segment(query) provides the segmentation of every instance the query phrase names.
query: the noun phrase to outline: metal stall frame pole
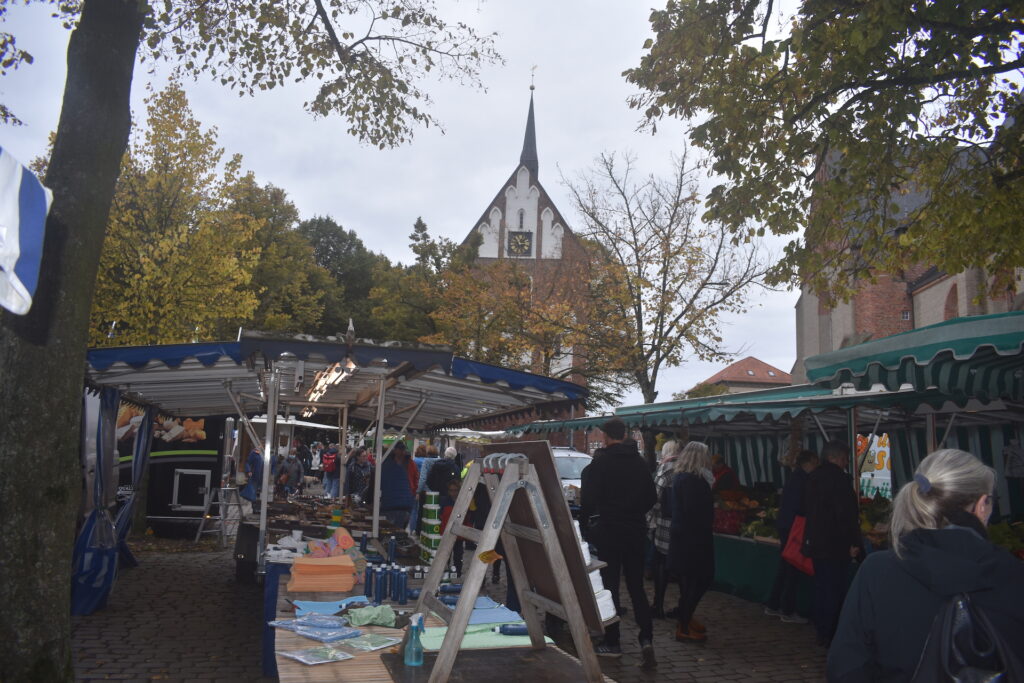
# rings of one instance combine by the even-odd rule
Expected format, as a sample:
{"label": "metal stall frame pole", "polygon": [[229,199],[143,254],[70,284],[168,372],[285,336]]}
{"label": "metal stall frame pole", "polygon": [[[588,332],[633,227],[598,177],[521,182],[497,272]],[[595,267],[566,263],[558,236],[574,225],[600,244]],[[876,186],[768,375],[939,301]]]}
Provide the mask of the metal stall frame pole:
{"label": "metal stall frame pole", "polygon": [[936,442],[935,433],[936,426],[934,413],[930,412],[925,415],[926,449],[926,456],[935,451],[937,446]]}
{"label": "metal stall frame pole", "polygon": [[344,463],[341,463],[339,458],[338,469],[339,478],[338,491],[338,496],[339,500],[343,499],[346,485],[347,473],[347,465],[352,452],[348,448],[348,404],[345,404],[339,411],[339,446],[346,455]]}
{"label": "metal stall frame pole", "polygon": [[258,560],[257,574],[265,574],[265,551],[267,528],[268,499],[270,494],[270,469],[272,448],[276,453],[275,444],[280,376],[280,371],[275,363],[271,370],[267,391],[267,418],[263,457],[263,476],[261,497],[259,530],[257,546]]}
{"label": "metal stall frame pole", "polygon": [[936,449],[944,447],[947,439],[952,429],[958,413],[952,413],[948,424],[944,432],[941,440],[937,443]]}
{"label": "metal stall frame pole", "polygon": [[[380,490],[380,486],[381,480],[380,473],[383,462],[390,456],[395,446],[399,440],[403,440],[407,434],[408,427],[416,417],[427,401],[429,394],[421,394],[420,400],[411,414],[402,427],[399,434],[399,439],[392,444],[385,453],[381,454],[378,461],[378,465],[375,469],[375,489],[372,537],[376,539],[379,538]],[[382,437],[378,441],[377,453],[380,453],[382,449]],[[383,420],[383,415],[380,415],[381,425]],[[382,383],[382,394],[384,385]]]}
{"label": "metal stall frame pole", "polygon": [[385,387],[386,377],[382,375],[380,381],[375,432],[375,449],[374,496],[371,534],[373,538],[379,538],[379,524],[381,481],[381,470],[384,462],[383,443],[383,430]]}
{"label": "metal stall frame pole", "polygon": [[240,403],[231,390],[231,383],[225,380],[225,386],[228,396],[236,410],[254,446],[259,443],[260,440],[248,417],[242,409]]}
{"label": "metal stall frame pole", "polygon": [[852,455],[850,459],[851,476],[853,489],[858,502],[858,509],[860,500],[859,491],[860,469],[856,447],[857,437],[857,408],[853,407],[848,410],[848,435],[850,451]]}

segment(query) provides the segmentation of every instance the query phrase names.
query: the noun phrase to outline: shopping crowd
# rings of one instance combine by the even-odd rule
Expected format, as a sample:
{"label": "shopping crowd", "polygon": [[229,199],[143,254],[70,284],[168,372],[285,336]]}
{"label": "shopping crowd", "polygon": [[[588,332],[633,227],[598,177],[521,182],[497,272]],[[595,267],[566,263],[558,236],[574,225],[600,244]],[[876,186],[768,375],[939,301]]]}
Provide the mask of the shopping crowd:
{"label": "shopping crowd", "polygon": [[[993,508],[996,472],[969,453],[945,448],[929,455],[895,497],[890,528],[890,549],[867,554],[861,538],[858,501],[848,473],[850,450],[843,442],[830,441],[817,453],[804,449],[794,459],[781,494],[776,525],[780,540],[778,568],[763,614],[788,623],[807,623],[797,611],[797,592],[801,581],[813,582],[813,621],[818,644],[826,654],[829,681],[960,680],[950,671],[967,666],[982,671],[1001,671],[1003,676],[976,680],[1024,680],[1019,653],[1024,653],[1024,564],[987,540],[986,528]],[[714,626],[697,617],[701,600],[715,579],[714,495],[740,488],[737,474],[702,442],[665,441],[653,475],[621,420],[613,418],[601,425],[605,443],[581,474],[580,521],[585,538],[602,562],[601,577],[620,615],[627,613],[620,603],[619,586],[624,581],[637,625],[641,667],[650,670],[657,668],[653,619],[673,619],[676,640],[693,648],[713,637]],[[442,516],[446,522],[468,465],[451,446],[441,455],[434,446],[418,445],[414,454],[399,440],[381,465],[380,511],[395,527],[416,530],[427,490],[440,492]],[[368,448],[341,449],[338,445],[295,441],[273,459],[271,479],[279,496],[300,492],[311,482],[321,480],[325,498],[348,496],[352,502],[372,502],[375,461]],[[622,657],[619,621],[609,624],[595,650],[602,657]],[[255,449],[244,463],[250,481],[259,481],[263,459]],[[481,488],[474,497],[477,511],[466,523],[482,523],[490,503]],[[666,610],[665,597],[670,581],[679,584],[678,603]],[[507,606],[519,610],[512,578],[508,577]],[[454,559],[461,574],[462,541]],[[653,596],[645,589],[645,574],[652,578]]]}
{"label": "shopping crowd", "polygon": [[[912,481],[901,488],[894,501],[890,525],[891,549],[866,554],[860,533],[858,500],[847,470],[851,453],[844,443],[830,440],[819,453],[804,450],[793,460],[782,494],[776,523],[780,538],[780,562],[764,613],[787,623],[807,623],[796,611],[797,585],[805,578],[813,583],[813,621],[818,643],[826,652],[829,681],[1024,680],[1020,657],[1024,650],[1024,564],[987,540],[986,527],[992,512],[996,473],[971,454],[953,449],[936,450],[920,463]],[[672,618],[676,621],[675,640],[693,645],[707,641],[714,627],[695,617],[701,600],[715,578],[714,493],[740,486],[735,472],[702,442],[665,442],[653,477],[622,421],[614,418],[602,425],[605,441],[581,476],[581,518],[588,540],[607,566],[600,572],[620,614],[619,585],[623,579],[637,625],[642,668],[656,669],[657,657],[653,643],[653,618]],[[606,657],[622,656],[618,621],[607,627],[596,654]],[[679,604],[666,612],[664,602],[668,582],[679,582]],[[649,600],[643,579],[648,564],[653,580],[653,600]],[[855,562],[859,563],[852,584],[848,581]]]}

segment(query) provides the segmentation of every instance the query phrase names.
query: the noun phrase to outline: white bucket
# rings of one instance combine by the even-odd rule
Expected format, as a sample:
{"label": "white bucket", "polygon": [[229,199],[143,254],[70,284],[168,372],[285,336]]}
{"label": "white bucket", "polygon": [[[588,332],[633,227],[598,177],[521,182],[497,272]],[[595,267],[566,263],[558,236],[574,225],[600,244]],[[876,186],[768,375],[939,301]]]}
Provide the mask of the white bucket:
{"label": "white bucket", "polygon": [[616,616],[616,611],[610,591],[606,590],[601,590],[595,594],[595,597],[599,613],[602,621],[606,621]]}

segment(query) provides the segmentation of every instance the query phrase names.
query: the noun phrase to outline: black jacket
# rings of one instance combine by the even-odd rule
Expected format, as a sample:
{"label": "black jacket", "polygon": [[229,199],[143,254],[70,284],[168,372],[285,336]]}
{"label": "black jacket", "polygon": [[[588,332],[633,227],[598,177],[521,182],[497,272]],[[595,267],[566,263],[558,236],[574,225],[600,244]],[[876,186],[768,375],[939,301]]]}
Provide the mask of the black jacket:
{"label": "black jacket", "polygon": [[849,477],[843,469],[827,460],[809,475],[806,485],[804,504],[807,519],[806,523],[803,550],[804,554],[814,559],[833,560],[850,559],[850,547],[861,545],[857,499]]}
{"label": "black jacket", "polygon": [[776,522],[776,527],[781,536],[787,536],[797,515],[806,515],[804,504],[805,487],[809,476],[801,467],[796,467],[792,471],[783,488],[781,496],[779,511]]}
{"label": "black jacket", "polygon": [[634,445],[617,443],[600,450],[591,463],[581,473],[580,512],[582,520],[586,521],[593,515],[599,515],[599,523],[602,528],[646,532],[646,513],[656,502],[656,493],[653,478],[645,462]]}
{"label": "black jacket", "polygon": [[671,521],[668,567],[672,574],[695,578],[707,578],[714,576],[713,508],[714,504],[711,488],[702,476],[690,473],[680,473],[674,477],[671,489]]}
{"label": "black jacket", "polygon": [[843,607],[837,631],[828,654],[827,672],[829,681],[907,681],[913,674],[936,614],[955,594],[968,592],[974,606],[982,610],[1012,649],[1018,653],[1024,652],[1024,564],[1005,551],[993,545],[971,528],[948,527],[940,530],[917,529],[903,537],[903,559],[890,550],[869,555],[856,575]]}

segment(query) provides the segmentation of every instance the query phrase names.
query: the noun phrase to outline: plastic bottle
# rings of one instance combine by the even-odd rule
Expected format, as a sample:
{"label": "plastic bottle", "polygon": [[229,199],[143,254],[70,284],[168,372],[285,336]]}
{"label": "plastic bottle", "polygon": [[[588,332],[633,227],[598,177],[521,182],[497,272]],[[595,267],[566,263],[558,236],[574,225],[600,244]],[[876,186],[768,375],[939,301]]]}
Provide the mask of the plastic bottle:
{"label": "plastic bottle", "polygon": [[374,592],[373,593],[374,583],[374,569],[373,565],[368,564],[365,571],[364,585],[364,593],[366,597],[372,599]]}
{"label": "plastic bottle", "polygon": [[408,601],[408,571],[404,568],[400,570],[399,576],[398,605],[406,605]]}
{"label": "plastic bottle", "polygon": [[392,601],[398,602],[399,598],[400,582],[400,570],[397,565],[392,565],[390,572],[390,592]]}
{"label": "plastic bottle", "polygon": [[387,598],[385,579],[386,575],[382,567],[377,567],[375,570],[375,581],[373,593],[374,595],[374,601],[379,604],[385,602]]}
{"label": "plastic bottle", "polygon": [[527,627],[525,624],[504,624],[499,626],[495,626],[492,630],[496,633],[499,633],[503,635],[518,636],[524,636],[529,635]]}
{"label": "plastic bottle", "polygon": [[420,638],[420,633],[422,629],[422,614],[417,614],[412,616],[409,627],[409,636],[405,647],[404,656],[404,664],[407,666],[421,666],[423,663],[423,648]]}
{"label": "plastic bottle", "polygon": [[462,584],[456,584],[451,583],[447,584],[439,585],[439,592],[446,594],[457,594],[461,593],[462,588]]}
{"label": "plastic bottle", "polygon": [[360,550],[364,555],[367,549],[368,543],[368,532],[363,530],[360,542]]}
{"label": "plastic bottle", "polygon": [[392,563],[395,561],[396,549],[396,539],[394,535],[391,535],[388,540],[387,547],[387,559],[388,563]]}

